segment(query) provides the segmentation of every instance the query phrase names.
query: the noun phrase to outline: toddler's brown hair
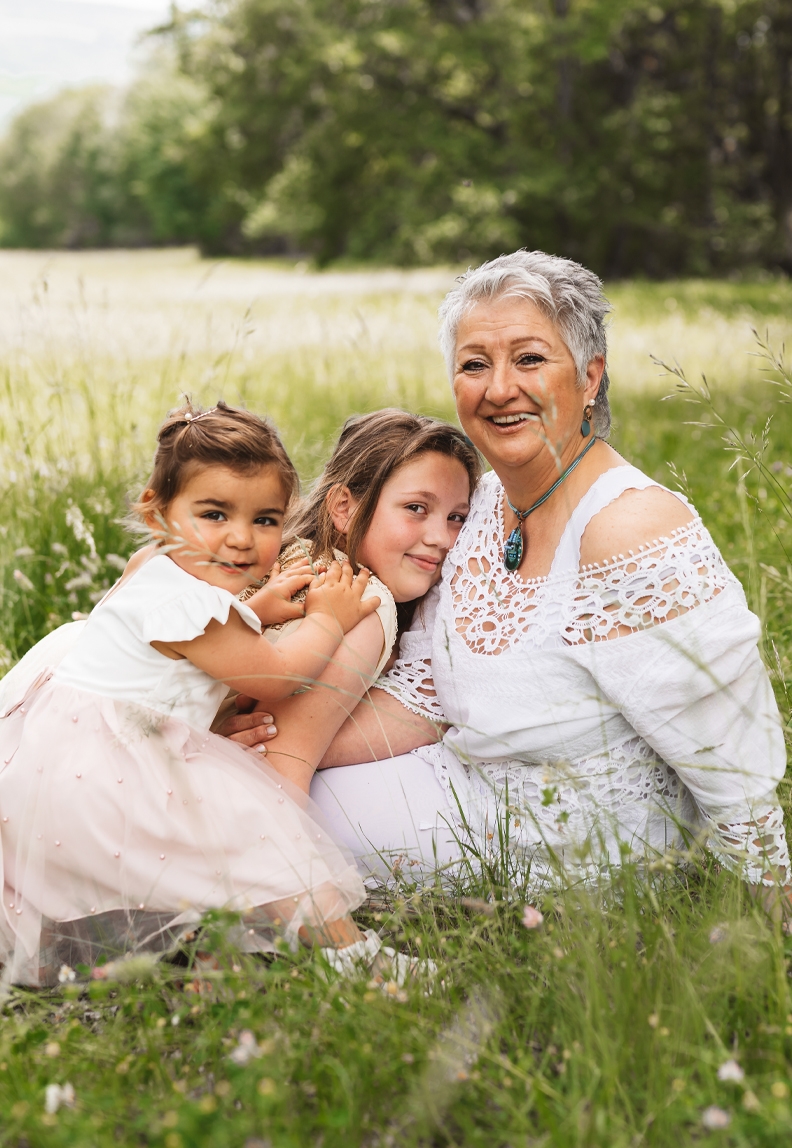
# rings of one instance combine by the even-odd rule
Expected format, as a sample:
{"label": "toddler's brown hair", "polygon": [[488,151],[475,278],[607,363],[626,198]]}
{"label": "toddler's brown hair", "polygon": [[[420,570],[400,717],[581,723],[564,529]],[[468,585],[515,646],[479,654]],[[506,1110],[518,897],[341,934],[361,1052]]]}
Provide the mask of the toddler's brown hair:
{"label": "toddler's brown hair", "polygon": [[249,474],[262,467],[274,466],[284,487],[287,505],[300,488],[297,473],[274,427],[268,420],[239,407],[232,407],[220,400],[214,408],[203,410],[189,400],[184,406],[169,413],[158,433],[158,443],[152,471],[141,496],[131,507],[132,519],[138,521],[152,514],[162,514],[183,488],[198,468],[209,466],[224,466],[238,474]]}

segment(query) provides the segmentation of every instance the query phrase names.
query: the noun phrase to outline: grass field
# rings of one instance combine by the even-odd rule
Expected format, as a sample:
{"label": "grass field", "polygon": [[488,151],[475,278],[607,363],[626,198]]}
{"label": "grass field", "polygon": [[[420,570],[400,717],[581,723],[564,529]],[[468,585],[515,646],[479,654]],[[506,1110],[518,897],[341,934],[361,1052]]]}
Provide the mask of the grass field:
{"label": "grass field", "polygon": [[[440,962],[442,983],[429,997],[417,988],[389,996],[360,983],[328,983],[309,953],[265,965],[223,950],[222,921],[213,926],[223,969],[203,975],[191,966],[158,965],[129,982],[68,983],[48,992],[14,991],[0,1018],[0,1145],[289,1146],[480,1145],[485,1148],[574,1145],[621,1148],[705,1143],[774,1148],[792,1137],[792,941],[754,911],[736,882],[701,859],[683,873],[661,867],[647,877],[626,867],[602,893],[561,893],[542,902],[544,925],[529,931],[520,921],[527,893],[515,876],[493,871],[450,896],[404,889],[360,917],[396,942]],[[452,416],[450,396],[435,343],[435,310],[454,270],[325,272],[260,263],[200,263],[191,251],[77,254],[0,253],[0,448],[3,659],[8,666],[48,629],[91,607],[133,546],[120,524],[126,492],[144,477],[157,421],[183,390],[209,402],[221,396],[272,414],[305,479],[311,478],[345,415],[389,403]],[[614,284],[613,366],[614,446],[661,482],[685,485],[765,624],[765,650],[786,722],[792,673],[792,521],[790,510],[792,412],[777,374],[763,372],[750,329],[768,330],[777,350],[792,328],[792,286],[785,282]],[[723,443],[723,430],[687,424],[713,420],[708,407],[691,405],[653,366],[649,354],[681,363],[693,382],[706,369],[716,411],[742,440],[742,455],[763,449],[763,470],[752,469]],[[45,1112],[46,1086],[72,1084],[74,1102]]]}

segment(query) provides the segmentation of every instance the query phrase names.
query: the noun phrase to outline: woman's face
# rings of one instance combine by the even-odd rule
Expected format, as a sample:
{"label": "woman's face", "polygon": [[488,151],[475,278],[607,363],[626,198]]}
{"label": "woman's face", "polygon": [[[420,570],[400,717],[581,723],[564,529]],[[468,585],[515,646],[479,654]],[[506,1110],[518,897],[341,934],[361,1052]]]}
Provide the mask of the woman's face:
{"label": "woman's face", "polygon": [[[439,578],[443,560],[456,539],[469,511],[470,484],[466,469],[457,459],[434,452],[428,452],[399,468],[384,484],[370,525],[358,549],[357,561],[371,570],[389,587],[397,603],[411,601],[423,596]],[[354,501],[349,501],[349,509],[354,510]]]}
{"label": "woman's face", "polygon": [[459,418],[466,433],[495,469],[519,467],[531,462],[548,445],[560,455],[580,429],[584,408],[597,394],[605,362],[600,356],[589,363],[585,388],[578,387],[575,361],[552,321],[532,302],[519,298],[503,297],[497,301],[476,303],[459,324],[454,369],[454,390]]}

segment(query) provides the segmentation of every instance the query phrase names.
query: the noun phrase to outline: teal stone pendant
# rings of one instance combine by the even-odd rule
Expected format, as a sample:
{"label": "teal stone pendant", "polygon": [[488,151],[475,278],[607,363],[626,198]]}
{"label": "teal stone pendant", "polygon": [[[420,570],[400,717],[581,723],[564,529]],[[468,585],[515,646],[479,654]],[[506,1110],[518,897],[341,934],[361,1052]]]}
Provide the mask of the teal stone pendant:
{"label": "teal stone pendant", "polygon": [[521,524],[518,524],[509,535],[504,546],[504,564],[507,570],[513,572],[519,568],[523,554],[523,544]]}

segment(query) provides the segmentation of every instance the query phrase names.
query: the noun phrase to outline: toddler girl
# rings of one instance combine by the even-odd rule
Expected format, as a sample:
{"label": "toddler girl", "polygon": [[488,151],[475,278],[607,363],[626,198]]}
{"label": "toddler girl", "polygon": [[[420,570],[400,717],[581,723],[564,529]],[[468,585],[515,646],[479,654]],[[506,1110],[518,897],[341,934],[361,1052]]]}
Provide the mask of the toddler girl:
{"label": "toddler girl", "polygon": [[[188,408],[167,419],[160,432],[153,473],[134,511],[158,541],[155,551],[97,605],[72,648],[47,680],[38,680],[0,722],[0,852],[2,900],[0,951],[5,981],[35,984],[52,980],[59,965],[137,946],[165,948],[180,928],[210,908],[226,908],[246,915],[245,947],[270,949],[273,925],[293,941],[298,932],[371,956],[377,939],[364,940],[346,915],[363,897],[362,885],[349,859],[316,822],[310,802],[257,756],[208,730],[229,682],[254,697],[281,698],[322,673],[343,637],[378,606],[377,598],[361,602],[368,576],[336,562],[317,578],[306,566],[275,577],[245,604],[237,594],[270,571],[280,548],[283,523],[296,482],[295,471],[274,431],[254,414],[222,406],[200,414]],[[261,623],[280,623],[293,614],[292,592],[307,589],[301,628],[273,645],[261,633]]]}

